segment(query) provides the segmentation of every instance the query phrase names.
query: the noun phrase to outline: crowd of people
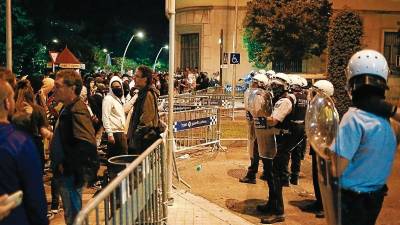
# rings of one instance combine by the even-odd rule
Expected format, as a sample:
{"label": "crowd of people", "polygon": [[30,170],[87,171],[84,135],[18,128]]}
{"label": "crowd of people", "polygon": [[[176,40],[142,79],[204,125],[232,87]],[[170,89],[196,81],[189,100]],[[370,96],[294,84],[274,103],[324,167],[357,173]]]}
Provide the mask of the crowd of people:
{"label": "crowd of people", "polygon": [[[304,211],[315,213],[317,217],[324,217],[324,208],[333,211],[329,212],[331,224],[352,225],[371,225],[375,224],[387,191],[386,183],[391,170],[397,144],[395,134],[389,121],[391,117],[399,122],[399,109],[385,101],[385,90],[387,89],[388,67],[386,60],[382,54],[371,50],[364,50],[356,53],[350,60],[347,69],[347,88],[352,101],[352,106],[343,117],[339,126],[339,130],[328,152],[324,149],[321,153],[311,147],[310,152],[312,156],[312,175],[316,201],[300,209]],[[311,100],[318,93],[323,93],[328,97],[333,98],[334,86],[327,80],[320,80],[310,86],[304,78],[294,75],[290,76],[272,71],[262,71],[251,74],[251,85],[245,94],[245,107],[249,130],[248,141],[248,150],[250,158],[250,165],[246,175],[238,181],[244,183],[255,184],[260,159],[263,164],[263,172],[260,179],[268,181],[268,199],[266,204],[257,205],[257,210],[265,214],[260,222],[270,224],[285,221],[285,214],[282,188],[291,185],[298,185],[301,161],[304,157],[307,141],[305,130],[305,116]],[[328,191],[324,197],[335,199],[339,197],[337,193],[341,192],[341,200],[335,205],[324,206],[337,201],[322,201],[318,175],[319,169],[326,182],[334,196],[327,196]],[[338,113],[320,112],[333,116]],[[287,168],[291,160],[291,169]],[[339,182],[327,182],[337,180]]]}
{"label": "crowd of people", "polygon": [[[2,225],[45,225],[62,208],[66,225],[72,225],[82,206],[82,187],[95,185],[99,165],[99,153],[104,153],[106,159],[116,156],[129,154],[138,155],[159,138],[164,129],[158,115],[157,99],[161,91],[165,91],[168,74],[154,74],[152,70],[145,66],[139,66],[132,77],[115,73],[106,74],[102,73],[82,77],[80,73],[74,70],[62,70],[52,75],[41,78],[35,77],[22,77],[17,79],[14,74],[5,68],[0,68],[0,201],[1,208],[0,219]],[[51,202],[48,210],[42,177],[51,170]],[[24,193],[21,206],[6,202],[9,195],[20,190]],[[100,150],[103,143],[107,146],[105,153]],[[61,197],[62,207],[59,203]]]}
{"label": "crowd of people", "polygon": [[[72,225],[82,206],[82,187],[95,185],[99,166],[99,155],[104,154],[106,159],[122,155],[139,155],[158,138],[165,128],[159,117],[157,97],[168,94],[168,74],[157,74],[145,66],[139,66],[133,76],[110,73],[100,73],[83,76],[75,70],[61,70],[54,74],[40,78],[36,77],[17,77],[7,69],[0,67],[0,223],[6,225],[46,225],[61,208],[59,201],[61,197],[66,225]],[[340,163],[341,167],[333,167],[332,176],[338,178],[337,188],[342,192],[342,200],[339,204],[342,225],[374,225],[380,210],[387,188],[386,183],[393,161],[396,148],[396,138],[389,122],[389,117],[399,121],[399,109],[385,101],[388,72],[386,60],[380,53],[365,49],[353,56],[348,65],[348,88],[352,101],[352,106],[342,119],[337,136],[331,147],[332,165]],[[263,164],[263,173],[260,178],[268,182],[268,203],[257,206],[257,210],[265,214],[262,223],[274,223],[285,221],[283,194],[282,189],[290,185],[298,185],[301,165],[308,144],[305,132],[305,115],[311,99],[318,91],[333,99],[334,87],[328,80],[321,80],[311,85],[303,77],[268,71],[252,72],[250,88],[245,93],[245,107],[249,130],[248,145],[250,164],[247,173],[239,182],[255,184],[260,159]],[[176,75],[175,94],[205,89],[213,84],[205,73],[198,73],[197,69],[178,70]],[[302,209],[316,213],[317,217],[324,217],[324,207],[318,183],[317,151],[311,149],[313,179],[316,201]],[[44,190],[43,175],[51,172],[51,200],[49,210]],[[10,195],[20,190],[24,193],[21,205],[8,201]],[[105,153],[100,149],[105,144]]]}

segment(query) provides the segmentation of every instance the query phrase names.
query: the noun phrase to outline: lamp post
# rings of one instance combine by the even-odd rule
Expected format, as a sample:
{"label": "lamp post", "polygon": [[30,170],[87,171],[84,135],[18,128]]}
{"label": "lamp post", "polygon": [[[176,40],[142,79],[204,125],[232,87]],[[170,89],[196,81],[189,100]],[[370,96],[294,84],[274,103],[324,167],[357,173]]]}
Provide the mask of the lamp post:
{"label": "lamp post", "polygon": [[6,3],[6,52],[7,70],[8,68],[11,72],[12,70],[13,65],[12,56],[12,19],[11,0],[7,0]]}
{"label": "lamp post", "polygon": [[163,49],[169,50],[167,49],[169,48],[168,45],[164,45],[166,46],[161,47],[155,59],[153,66],[153,71],[155,71],[156,66],[158,58]]}
{"label": "lamp post", "polygon": [[133,34],[128,43],[125,49],[122,60],[121,65],[121,74],[123,74],[124,70],[123,71],[124,64],[126,53],[129,47],[131,42],[132,42],[133,38],[137,37],[141,39],[144,38],[144,34],[143,32],[139,32],[135,34]]}

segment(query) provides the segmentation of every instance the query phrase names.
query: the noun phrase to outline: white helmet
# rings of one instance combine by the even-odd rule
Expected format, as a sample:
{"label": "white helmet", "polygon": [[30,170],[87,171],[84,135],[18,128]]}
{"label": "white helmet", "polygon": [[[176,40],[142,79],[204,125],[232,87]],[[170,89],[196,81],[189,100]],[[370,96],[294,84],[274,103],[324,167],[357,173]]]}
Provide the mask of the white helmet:
{"label": "white helmet", "polygon": [[283,73],[277,73],[272,77],[274,79],[278,79],[286,83],[286,84],[290,84],[291,81],[290,80],[289,76],[287,74]]}
{"label": "white helmet", "polygon": [[303,82],[300,76],[298,75],[289,75],[290,81],[290,83],[288,83],[292,86],[293,85],[297,85],[301,87],[303,83]]}
{"label": "white helmet", "polygon": [[265,74],[267,73],[266,70],[262,69],[258,71],[258,73]]}
{"label": "white helmet", "polygon": [[265,85],[269,84],[268,83],[268,79],[266,75],[259,73],[257,73],[253,78],[253,80],[261,82]]}
{"label": "white helmet", "polygon": [[299,85],[303,88],[307,87],[308,85],[307,79],[306,79],[303,77],[299,76],[299,78],[301,81],[301,85]]}
{"label": "white helmet", "polygon": [[274,76],[276,74],[274,70],[268,70],[265,74],[268,76]]}
{"label": "white helmet", "polygon": [[388,63],[383,55],[375,50],[366,49],[356,52],[350,59],[347,67],[346,72],[348,83],[352,82],[353,78],[363,75],[370,75],[371,78],[377,78],[373,81],[364,81],[364,83],[367,82],[371,85],[375,85],[383,88],[387,88],[387,82],[389,71]]}
{"label": "white helmet", "polygon": [[313,86],[315,86],[317,88],[321,90],[326,94],[331,97],[332,95],[333,97],[334,91],[334,87],[332,83],[330,81],[326,80],[320,80],[316,82],[315,82]]}

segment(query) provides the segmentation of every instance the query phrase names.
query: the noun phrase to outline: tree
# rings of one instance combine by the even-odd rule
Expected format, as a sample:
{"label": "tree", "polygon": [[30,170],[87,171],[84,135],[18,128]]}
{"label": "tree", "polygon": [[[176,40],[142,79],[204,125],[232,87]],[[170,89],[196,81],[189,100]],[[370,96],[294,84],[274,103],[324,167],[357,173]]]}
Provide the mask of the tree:
{"label": "tree", "polygon": [[[17,1],[13,1],[12,12],[12,19],[13,41],[13,71],[17,74],[32,74],[33,68],[35,68],[35,61],[35,57],[40,57],[36,59],[37,61],[42,60],[42,55],[38,54],[44,46],[37,42],[34,33],[32,32],[33,28],[33,22],[23,7],[21,7],[21,2],[16,0]],[[0,64],[5,66],[6,56],[6,43],[5,38],[6,36],[5,1],[1,1],[0,6],[0,22],[1,20],[0,29]]]}
{"label": "tree", "polygon": [[260,43],[251,36],[251,29],[247,28],[244,33],[243,38],[243,42],[248,52],[249,61],[254,64],[254,66],[261,69],[261,68],[265,68],[268,66],[262,61],[258,61],[257,58],[257,54],[260,54],[262,49],[263,48],[262,43]]}
{"label": "tree", "polygon": [[336,100],[336,105],[341,119],[343,115],[348,109],[351,102],[346,90],[346,82],[347,82],[345,70],[349,60],[353,54],[361,49],[361,44],[363,33],[363,25],[361,17],[356,12],[346,9],[346,10],[339,12],[333,19],[331,23],[328,38],[328,73],[329,79],[335,87],[335,91],[334,96]]}
{"label": "tree", "polygon": [[301,0],[251,0],[247,6],[248,10],[244,22],[244,27],[246,28],[245,39],[249,43],[245,43],[248,48],[249,53],[249,57],[256,65],[265,65],[271,62],[282,62],[286,64],[294,60],[300,60],[305,59],[313,55],[320,56],[326,47],[326,43],[329,24],[329,20],[331,13],[331,3],[327,0],[311,0],[307,1]]}

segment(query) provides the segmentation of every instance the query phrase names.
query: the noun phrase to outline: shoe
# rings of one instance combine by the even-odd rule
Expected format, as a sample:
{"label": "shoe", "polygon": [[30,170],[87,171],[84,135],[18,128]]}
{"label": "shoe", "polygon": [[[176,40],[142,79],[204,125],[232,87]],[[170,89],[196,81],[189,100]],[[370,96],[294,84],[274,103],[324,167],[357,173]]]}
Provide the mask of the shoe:
{"label": "shoe", "polygon": [[272,224],[280,222],[284,222],[285,221],[285,217],[284,214],[272,214],[274,215],[269,215],[266,217],[261,219],[261,223],[264,224]]}
{"label": "shoe", "polygon": [[314,213],[319,211],[323,211],[318,205],[316,202],[312,202],[314,203],[311,203],[307,205],[300,207],[300,209],[304,212]]}
{"label": "shoe", "polygon": [[298,185],[298,176],[291,176],[290,180],[290,184],[294,185]]}
{"label": "shoe", "polygon": [[259,178],[262,180],[267,181],[267,175],[263,173]]}
{"label": "shoe", "polygon": [[246,176],[244,177],[239,179],[239,182],[244,183],[252,184],[256,184],[256,179],[254,178],[250,178]]}

